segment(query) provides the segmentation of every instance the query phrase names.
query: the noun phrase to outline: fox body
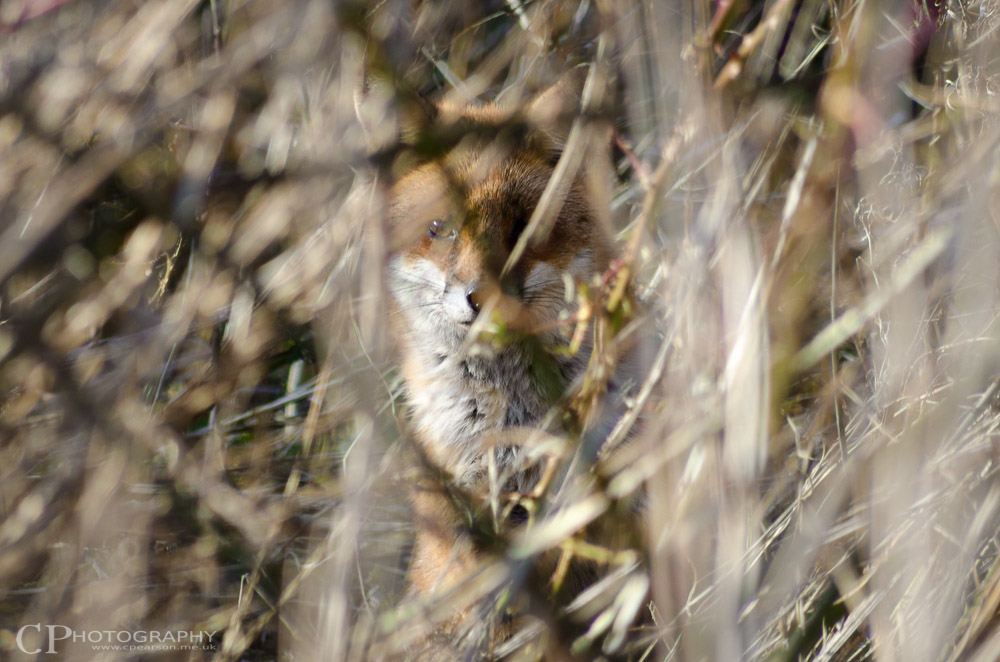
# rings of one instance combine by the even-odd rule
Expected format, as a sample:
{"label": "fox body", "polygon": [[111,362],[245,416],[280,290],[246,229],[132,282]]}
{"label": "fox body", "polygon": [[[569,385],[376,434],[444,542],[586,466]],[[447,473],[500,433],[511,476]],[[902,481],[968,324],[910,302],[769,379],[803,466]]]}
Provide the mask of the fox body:
{"label": "fox body", "polygon": [[[612,239],[598,221],[581,177],[570,183],[563,204],[553,212],[546,237],[528,240],[518,260],[510,258],[553,174],[562,141],[543,128],[504,129],[509,114],[494,106],[479,106],[459,112],[456,121],[474,130],[442,159],[420,166],[402,177],[391,189],[388,221],[400,249],[390,257],[387,280],[394,303],[393,314],[414,435],[426,457],[456,485],[469,492],[485,492],[491,467],[505,492],[526,493],[537,480],[537,471],[523,467],[519,439],[538,427],[587,367],[593,342],[587,336],[576,353],[567,352],[566,319],[577,307],[568,293],[608,269],[614,256]],[[411,595],[440,593],[460,582],[476,564],[477,552],[468,532],[468,521],[457,514],[454,504],[433,479],[412,489],[417,534],[407,581]],[[442,629],[454,640],[460,624],[467,630],[485,619],[471,618],[474,606]],[[543,94],[534,104],[558,105],[566,96],[560,91]],[[455,649],[432,648],[426,659],[455,657]],[[502,626],[482,636],[500,642],[510,631]],[[536,566],[539,575],[555,566],[543,559]],[[486,126],[489,139],[475,138],[475,130]],[[618,377],[611,377],[608,391],[619,391]],[[519,526],[520,521],[505,521],[499,527]]]}

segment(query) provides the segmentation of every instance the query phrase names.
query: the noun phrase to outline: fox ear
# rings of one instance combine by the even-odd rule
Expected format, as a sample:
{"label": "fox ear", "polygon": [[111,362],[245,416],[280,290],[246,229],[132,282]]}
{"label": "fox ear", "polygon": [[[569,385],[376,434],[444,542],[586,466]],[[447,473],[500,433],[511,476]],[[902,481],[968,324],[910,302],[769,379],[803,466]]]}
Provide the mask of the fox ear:
{"label": "fox ear", "polygon": [[580,65],[566,72],[552,85],[538,94],[529,104],[525,113],[525,120],[547,138],[556,152],[561,152],[565,144],[574,120],[581,113],[581,100],[586,80],[588,68]]}

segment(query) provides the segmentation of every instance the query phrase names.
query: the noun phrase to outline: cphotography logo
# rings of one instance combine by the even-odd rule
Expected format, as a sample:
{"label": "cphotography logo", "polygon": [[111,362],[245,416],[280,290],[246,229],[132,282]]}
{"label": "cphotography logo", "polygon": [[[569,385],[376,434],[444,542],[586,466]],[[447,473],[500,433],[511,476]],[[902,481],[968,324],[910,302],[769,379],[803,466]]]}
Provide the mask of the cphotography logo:
{"label": "cphotography logo", "polygon": [[[92,650],[105,651],[216,650],[213,638],[217,631],[209,631],[107,630],[90,630],[78,631],[64,625],[44,625],[38,623],[21,626],[16,636],[16,644],[19,650],[26,654],[57,654],[56,642],[66,641],[91,644]],[[43,645],[36,642],[44,634]]]}

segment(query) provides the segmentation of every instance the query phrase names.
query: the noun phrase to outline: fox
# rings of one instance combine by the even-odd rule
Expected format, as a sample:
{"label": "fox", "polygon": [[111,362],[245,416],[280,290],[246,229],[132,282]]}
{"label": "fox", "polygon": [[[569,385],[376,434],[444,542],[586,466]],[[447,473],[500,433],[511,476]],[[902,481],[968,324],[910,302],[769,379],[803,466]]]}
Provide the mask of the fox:
{"label": "fox", "polygon": [[[438,106],[435,119],[468,134],[441,157],[413,168],[391,185],[387,223],[398,246],[386,262],[392,321],[413,435],[429,469],[410,491],[416,532],[406,580],[406,594],[412,598],[425,598],[455,589],[473,572],[484,552],[454,494],[488,494],[492,479],[510,499],[492,528],[502,536],[524,527],[529,515],[517,499],[537,487],[544,471],[524,451],[533,433],[559,428],[551,412],[568,398],[595,356],[592,329],[582,335],[574,351],[568,351],[580,305],[573,292],[600,282],[616,261],[614,239],[597,211],[583,175],[576,175],[568,184],[562,205],[553,210],[545,236],[526,236],[535,211],[553,177],[566,140],[565,120],[578,107],[581,72],[572,72],[541,93],[520,114],[493,102],[457,108]],[[518,625],[510,616],[490,620],[490,604],[474,604],[458,610],[423,642],[423,653],[411,649],[406,660],[480,659],[508,639]],[[600,415],[583,425],[589,438],[604,438],[618,419],[637,380],[638,350],[626,348],[618,352],[601,394]],[[564,603],[584,589],[597,576],[593,568],[581,563],[570,570]],[[558,565],[551,557],[538,560],[533,571],[542,582]]]}

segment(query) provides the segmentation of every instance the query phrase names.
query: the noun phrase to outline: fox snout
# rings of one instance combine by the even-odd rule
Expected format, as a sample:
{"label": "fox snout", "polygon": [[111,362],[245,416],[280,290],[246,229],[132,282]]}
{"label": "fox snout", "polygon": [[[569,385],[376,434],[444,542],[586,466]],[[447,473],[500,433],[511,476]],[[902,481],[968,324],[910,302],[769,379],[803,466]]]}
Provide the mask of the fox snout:
{"label": "fox snout", "polygon": [[442,299],[442,306],[451,319],[459,324],[468,325],[475,321],[484,309],[499,315],[500,319],[508,323],[514,322],[519,314],[522,304],[509,293],[505,293],[497,278],[486,274],[470,282],[453,278],[446,286]]}
{"label": "fox snout", "polygon": [[471,324],[482,308],[483,300],[482,292],[484,288],[477,284],[468,284],[457,281],[447,285],[443,297],[443,308],[454,321],[461,324]]}

